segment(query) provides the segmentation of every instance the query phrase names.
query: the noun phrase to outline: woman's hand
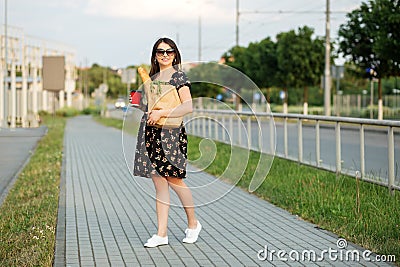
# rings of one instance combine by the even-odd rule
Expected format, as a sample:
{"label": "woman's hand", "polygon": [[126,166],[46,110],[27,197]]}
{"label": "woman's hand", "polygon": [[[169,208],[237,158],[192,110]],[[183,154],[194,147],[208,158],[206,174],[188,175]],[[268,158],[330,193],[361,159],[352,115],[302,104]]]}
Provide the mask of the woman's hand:
{"label": "woman's hand", "polygon": [[148,118],[147,123],[150,125],[155,125],[158,120],[162,117],[163,113],[163,111],[161,110],[153,110],[148,113]]}
{"label": "woman's hand", "polygon": [[177,107],[173,109],[163,109],[155,110],[153,109],[152,111],[148,112],[148,117],[147,124],[151,125],[155,125],[159,119],[163,117],[167,117],[172,118],[181,117],[193,111],[192,100],[190,91],[189,87],[185,86],[184,86],[179,89],[178,93],[181,101],[181,104]]}

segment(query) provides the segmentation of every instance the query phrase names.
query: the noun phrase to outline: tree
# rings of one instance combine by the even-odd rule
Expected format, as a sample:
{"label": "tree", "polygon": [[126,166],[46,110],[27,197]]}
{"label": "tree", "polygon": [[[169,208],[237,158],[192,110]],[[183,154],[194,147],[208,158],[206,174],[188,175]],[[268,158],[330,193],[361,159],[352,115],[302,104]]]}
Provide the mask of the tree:
{"label": "tree", "polygon": [[88,77],[89,83],[88,85],[89,89],[89,93],[91,93],[103,83],[105,83],[109,86],[109,90],[106,94],[112,97],[117,97],[120,95],[126,95],[126,85],[122,84],[121,78],[116,72],[109,68],[101,66],[95,63],[91,67],[88,71]]}
{"label": "tree", "polygon": [[[223,57],[225,60],[226,65],[236,69],[250,77],[249,74],[251,75],[249,68],[248,70],[249,63],[248,65],[249,56],[248,58],[247,48],[238,46],[236,46],[232,48],[226,53],[224,53]],[[234,98],[235,105],[235,109],[238,110],[241,100],[240,98],[242,86],[238,80],[235,85],[233,85],[235,89],[233,91],[237,94],[233,94]]]}
{"label": "tree", "polygon": [[258,51],[257,56],[254,61],[259,63],[255,71],[254,77],[254,81],[256,82],[259,87],[265,88],[267,101],[270,102],[270,94],[271,88],[276,82],[276,75],[278,67],[277,56],[276,50],[278,45],[274,42],[268,37],[263,40],[257,44]]}
{"label": "tree", "polygon": [[[268,37],[259,42],[250,43],[247,48],[241,47],[234,47],[223,55],[227,65],[239,70],[245,74],[259,87],[267,88],[273,86],[277,67],[276,48],[276,44]],[[253,88],[253,85],[249,85],[248,81],[242,81],[241,87],[249,86]]]}
{"label": "tree", "polygon": [[277,86],[283,88],[285,92],[284,107],[284,112],[287,112],[288,95],[287,88],[304,88],[303,95],[305,110],[307,114],[308,98],[308,88],[319,84],[320,78],[323,72],[324,60],[324,40],[313,37],[314,29],[304,26],[296,32],[292,30],[288,32],[281,33],[277,35],[277,42],[273,42],[270,38],[266,38],[260,42],[250,43],[248,47],[234,47],[223,55],[227,65],[234,67],[244,73],[256,83],[260,87],[269,88],[273,86]]}
{"label": "tree", "polygon": [[223,84],[219,76],[219,72],[217,68],[216,69],[217,63],[209,63],[205,64],[201,64],[197,66],[192,68],[188,71],[187,75],[192,84],[191,92],[193,97],[204,97],[215,98],[218,94],[222,92],[222,88],[223,87],[219,86]]}
{"label": "tree", "polygon": [[273,85],[277,67],[276,48],[276,44],[268,37],[259,42],[250,43],[248,47],[234,47],[222,56],[225,58],[226,64],[241,71],[251,79],[260,87],[269,87]]}
{"label": "tree", "polygon": [[277,59],[278,65],[277,84],[283,87],[285,92],[284,105],[284,112],[287,112],[287,107],[288,87],[298,88],[302,86],[303,90],[304,115],[308,113],[308,87],[318,84],[323,71],[324,59],[324,44],[322,39],[314,39],[312,38],[314,31],[313,29],[306,26],[298,29],[297,33],[293,30],[287,32],[281,33],[277,35]]}
{"label": "tree", "polygon": [[400,75],[400,34],[398,29],[400,28],[400,5],[399,0],[371,0],[367,3],[364,3],[357,9],[347,14],[348,22],[340,26],[339,31],[339,52],[356,65],[365,74],[365,70],[370,69],[374,70],[378,79],[378,107],[379,105],[378,119],[383,119],[382,92],[381,79],[387,77]]}

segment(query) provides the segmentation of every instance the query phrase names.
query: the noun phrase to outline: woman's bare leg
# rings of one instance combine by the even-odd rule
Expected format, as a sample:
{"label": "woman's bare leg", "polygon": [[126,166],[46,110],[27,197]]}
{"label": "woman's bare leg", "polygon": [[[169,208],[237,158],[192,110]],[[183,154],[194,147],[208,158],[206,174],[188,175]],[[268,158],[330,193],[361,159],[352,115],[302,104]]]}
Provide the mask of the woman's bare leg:
{"label": "woman's bare leg", "polygon": [[171,177],[167,177],[167,180],[174,191],[175,191],[184,207],[187,216],[188,224],[188,228],[195,229],[197,225],[197,220],[195,216],[193,199],[191,191],[184,182],[183,179],[179,178]]}
{"label": "woman's bare leg", "polygon": [[158,225],[158,230],[157,235],[163,237],[167,236],[168,215],[169,211],[170,201],[169,188],[169,184],[166,178],[161,176],[153,175],[152,178],[156,191],[156,209]]}

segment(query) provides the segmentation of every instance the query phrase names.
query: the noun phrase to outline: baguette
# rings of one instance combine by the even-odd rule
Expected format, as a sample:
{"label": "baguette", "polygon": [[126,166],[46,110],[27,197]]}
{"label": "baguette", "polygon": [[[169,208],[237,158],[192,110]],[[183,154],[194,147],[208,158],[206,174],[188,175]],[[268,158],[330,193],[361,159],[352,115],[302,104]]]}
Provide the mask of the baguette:
{"label": "baguette", "polygon": [[144,84],[145,82],[146,84],[146,81],[150,80],[150,77],[146,70],[142,67],[138,67],[138,69],[137,70]]}

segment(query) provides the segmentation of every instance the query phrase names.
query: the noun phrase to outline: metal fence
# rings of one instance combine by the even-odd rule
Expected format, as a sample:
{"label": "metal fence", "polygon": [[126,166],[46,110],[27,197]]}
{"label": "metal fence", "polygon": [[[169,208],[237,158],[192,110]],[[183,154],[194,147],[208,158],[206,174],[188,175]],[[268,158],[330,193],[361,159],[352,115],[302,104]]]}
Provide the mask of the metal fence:
{"label": "metal fence", "polygon": [[[378,114],[378,97],[374,98],[374,102],[377,105],[373,107],[371,105],[371,100],[370,96],[365,94],[351,95],[333,95],[333,114],[341,116],[359,117],[370,118],[377,118]],[[382,99],[383,101],[383,117],[393,119],[400,119],[400,94],[398,92],[394,95],[384,95]],[[392,89],[397,91],[398,89]]]}
{"label": "metal fence", "polygon": [[[345,174],[370,182],[388,187],[391,193],[395,189],[400,191],[400,179],[398,170],[399,164],[395,157],[400,157],[400,148],[394,144],[400,142],[400,121],[376,120],[341,117],[275,113],[257,112],[238,112],[223,110],[217,110],[195,109],[193,113],[187,117],[186,126],[188,132],[193,135],[211,139],[265,153],[327,170]],[[341,152],[344,145],[344,149],[345,153]]]}

